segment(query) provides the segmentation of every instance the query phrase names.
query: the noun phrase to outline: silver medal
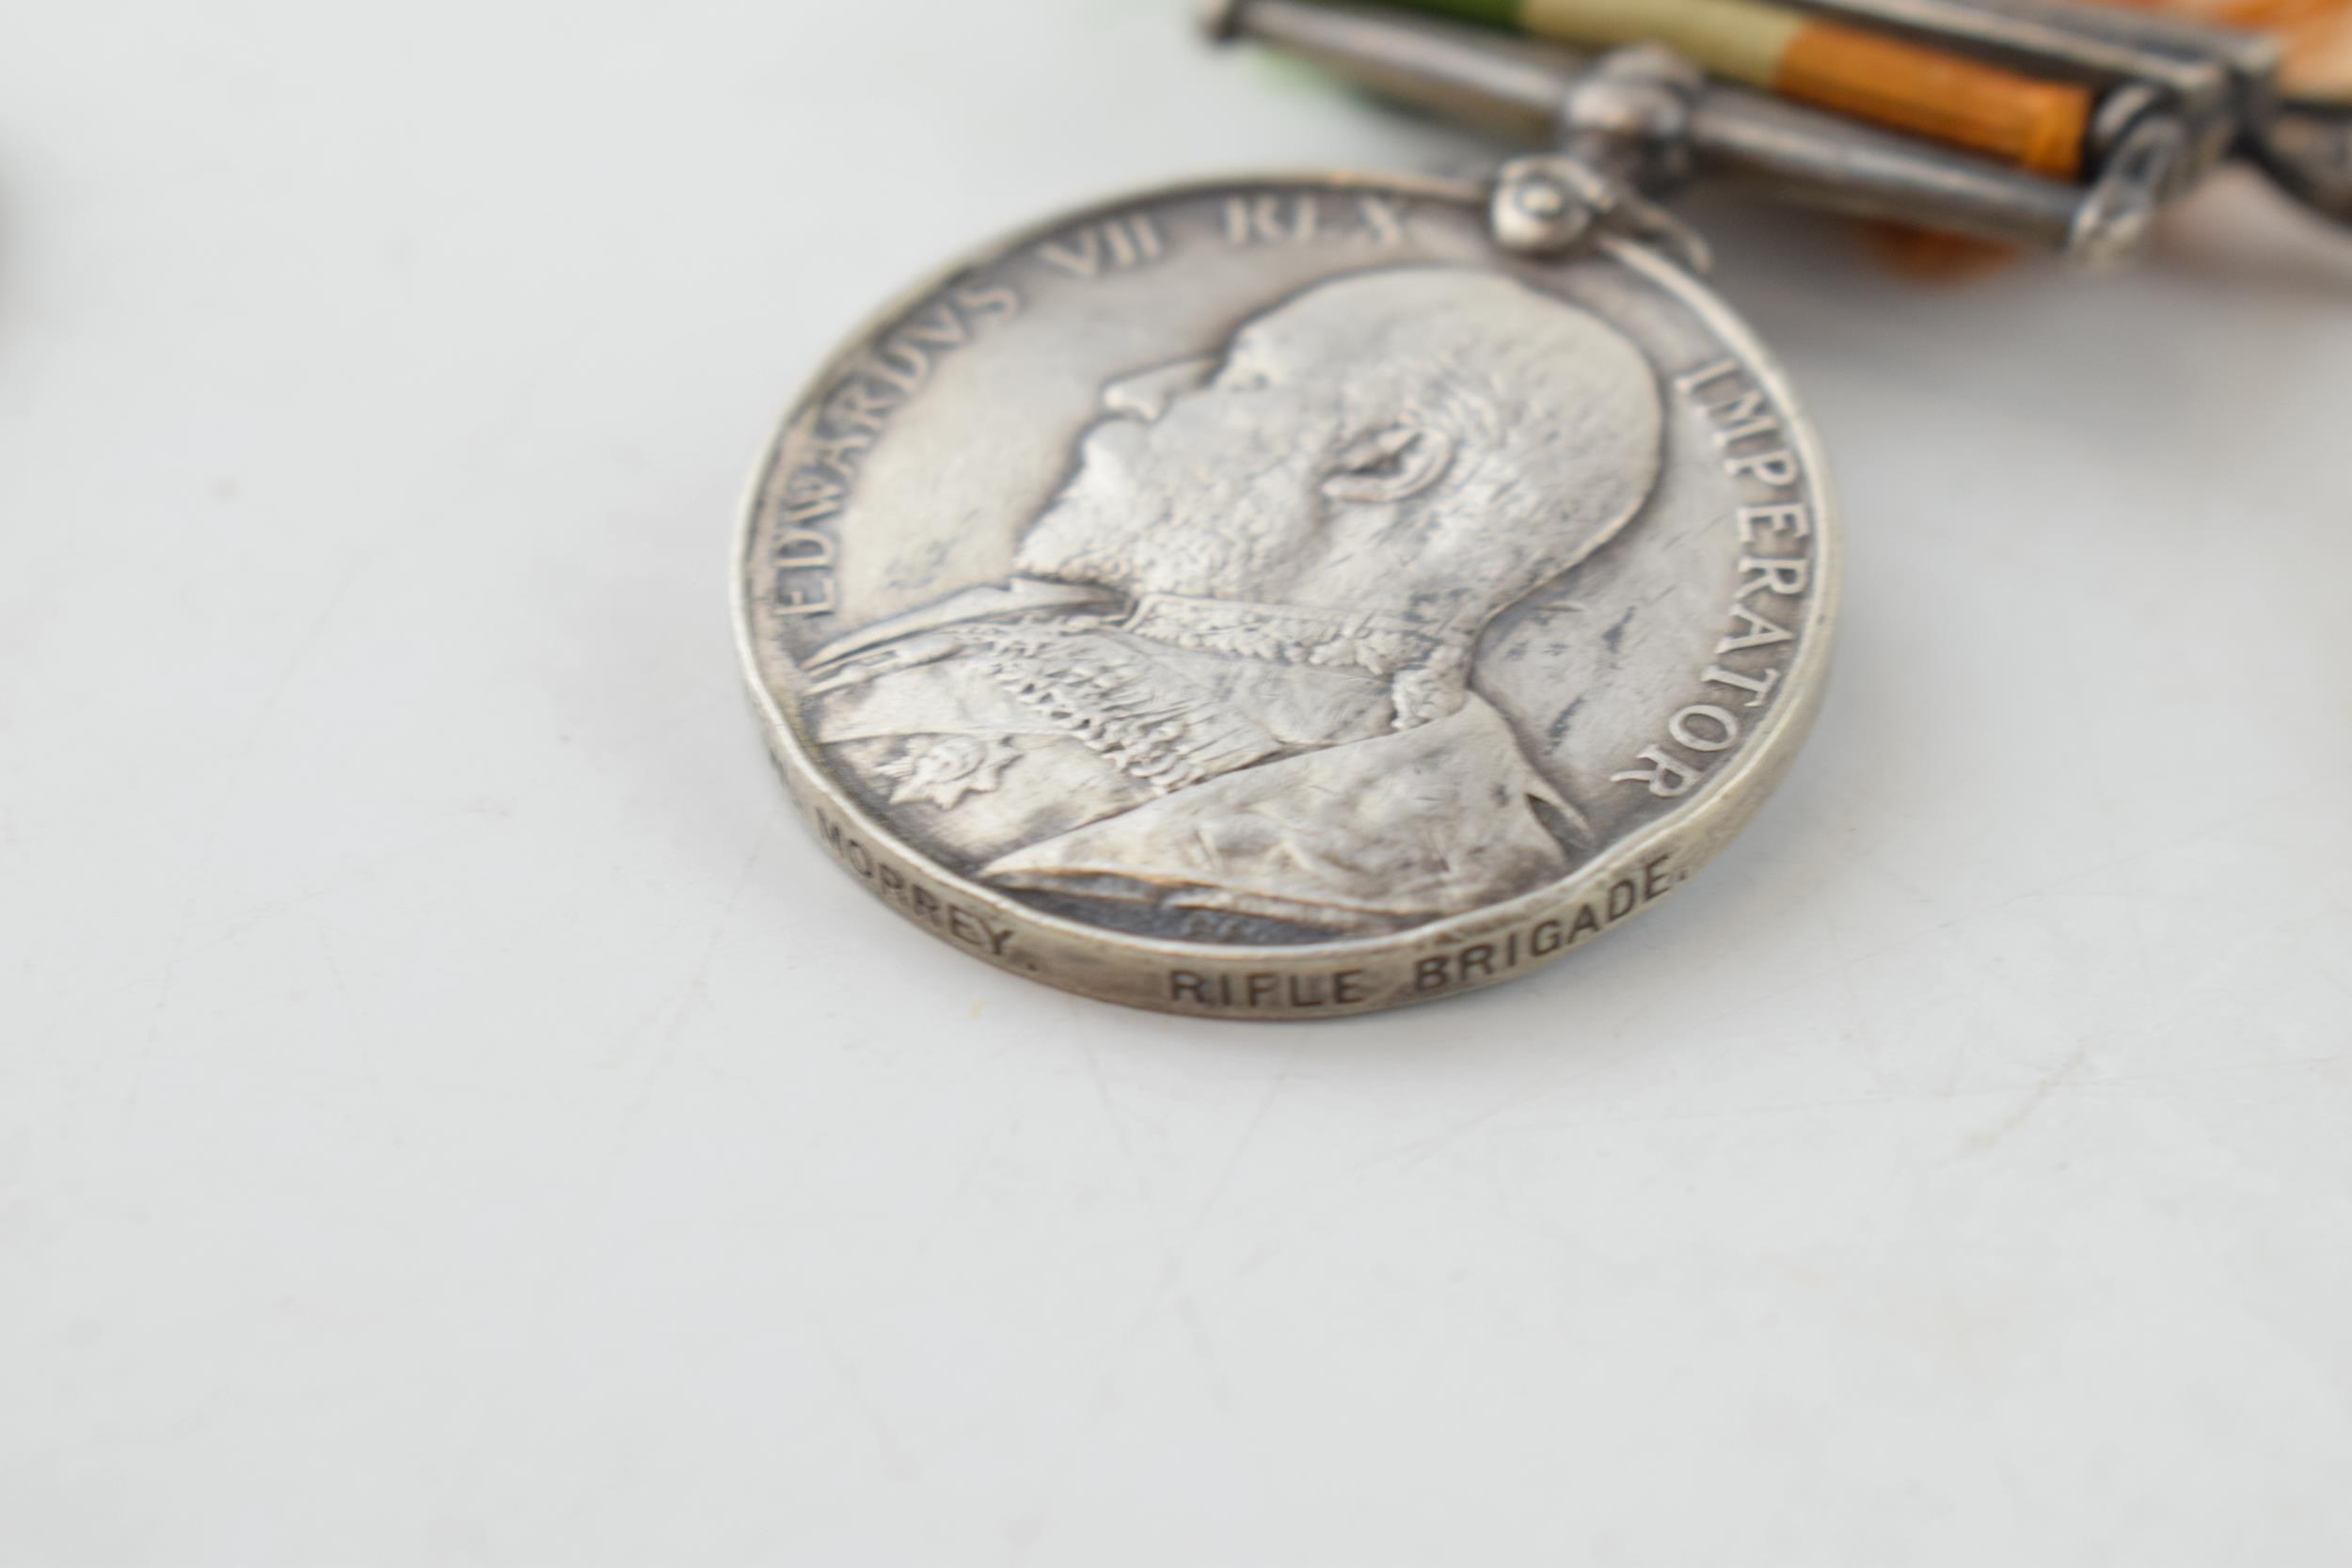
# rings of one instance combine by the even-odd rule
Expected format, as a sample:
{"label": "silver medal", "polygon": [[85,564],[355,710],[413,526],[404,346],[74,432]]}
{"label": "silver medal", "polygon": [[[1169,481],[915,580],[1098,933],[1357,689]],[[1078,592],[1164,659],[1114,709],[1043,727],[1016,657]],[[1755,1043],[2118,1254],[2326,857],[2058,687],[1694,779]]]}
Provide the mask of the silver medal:
{"label": "silver medal", "polygon": [[1597,8],[1581,25],[1631,45],[1589,56],[1380,8],[1296,0],[1207,0],[1210,34],[1261,42],[1422,110],[1548,144],[1479,183],[1342,177],[1247,180],[1154,192],[1057,220],[974,257],[873,322],[818,378],[772,444],[741,538],[739,621],[745,666],[782,774],[829,851],[872,892],[946,941],[1001,966],[1092,997],[1192,1014],[1302,1019],[1383,1008],[1509,979],[1580,947],[1674,894],[1731,837],[1786,769],[1819,703],[1836,603],[1838,539],[1816,442],[1782,378],[1741,325],[1698,281],[1707,247],[1652,201],[1708,173],[1789,199],[2115,262],[2141,244],[2155,214],[2231,159],[2253,163],[2321,214],[2347,217],[2352,112],[2281,91],[2277,46],[2240,35],[2082,7],[1839,0],[1814,8],[2096,93],[2075,183],[1717,81],[1645,32],[1643,8]]}
{"label": "silver medal", "polygon": [[772,444],[741,539],[739,617],[745,669],[784,780],[843,870],[936,937],[999,966],[1092,997],[1192,1014],[1308,1018],[1391,1007],[1513,977],[1578,948],[1672,895],[1730,838],[1786,768],[1819,701],[1836,599],[1838,538],[1816,442],[1779,373],[1738,321],[1683,269],[1645,245],[1606,235],[1548,261],[1497,242],[1548,211],[1543,185],[1511,191],[1437,181],[1301,177],[1171,188],[1060,219],[971,258],[872,322],[815,381]]}

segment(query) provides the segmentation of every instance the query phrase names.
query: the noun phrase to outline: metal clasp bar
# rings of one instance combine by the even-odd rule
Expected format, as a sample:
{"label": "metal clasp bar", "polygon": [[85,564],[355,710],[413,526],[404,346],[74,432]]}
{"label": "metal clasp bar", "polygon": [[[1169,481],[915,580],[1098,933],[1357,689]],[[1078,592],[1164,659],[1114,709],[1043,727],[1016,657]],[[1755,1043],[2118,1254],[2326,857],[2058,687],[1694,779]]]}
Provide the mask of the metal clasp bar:
{"label": "metal clasp bar", "polygon": [[[2352,222],[2352,114],[2279,97],[2277,47],[2260,37],[2052,0],[1795,0],[1800,8],[2098,92],[2081,183],[2053,178],[1702,74],[1654,46],[1597,55],[1389,8],[1311,0],[1211,0],[1205,17],[1213,37],[1256,40],[1313,63],[1398,103],[1558,150],[1549,165],[1510,165],[1497,232],[1538,245],[1606,210],[1686,251],[1691,242],[1640,198],[1666,194],[1695,175],[1724,176],[1797,203],[2060,251],[2088,265],[2115,261],[2137,249],[2158,211],[2229,156],[2249,157],[2313,209]],[[1564,188],[1561,160],[1581,165],[1603,182],[1551,214],[1546,189]]]}

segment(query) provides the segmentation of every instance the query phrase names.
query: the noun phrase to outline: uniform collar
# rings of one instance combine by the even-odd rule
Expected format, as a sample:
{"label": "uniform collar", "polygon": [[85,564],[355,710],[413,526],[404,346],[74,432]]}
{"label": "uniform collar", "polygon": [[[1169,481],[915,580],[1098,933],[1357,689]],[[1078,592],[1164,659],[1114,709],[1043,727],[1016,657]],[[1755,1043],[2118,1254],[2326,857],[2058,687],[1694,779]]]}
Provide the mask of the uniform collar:
{"label": "uniform collar", "polygon": [[1184,649],[1284,664],[1344,670],[1389,680],[1409,672],[1466,666],[1472,636],[1453,628],[1426,626],[1391,615],[1150,593],[1138,599],[1121,628],[1132,635]]}

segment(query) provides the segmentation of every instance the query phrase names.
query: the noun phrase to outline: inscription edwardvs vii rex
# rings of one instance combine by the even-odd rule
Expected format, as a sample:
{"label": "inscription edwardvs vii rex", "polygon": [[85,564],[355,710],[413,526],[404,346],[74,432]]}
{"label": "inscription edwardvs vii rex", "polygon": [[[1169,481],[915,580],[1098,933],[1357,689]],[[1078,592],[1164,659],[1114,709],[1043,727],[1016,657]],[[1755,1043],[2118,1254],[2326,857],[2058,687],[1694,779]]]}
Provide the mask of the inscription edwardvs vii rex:
{"label": "inscription edwardvs vii rex", "polygon": [[1362,1010],[1502,978],[1576,946],[1673,891],[1744,819],[1803,734],[1826,653],[1835,547],[1809,437],[1774,373],[1736,324],[1672,265],[1622,245],[1542,266],[1498,254],[1465,194],[1447,184],[1305,182],[1186,189],[1058,224],[981,259],[883,318],[825,373],[780,436],[746,529],[740,610],[752,679],[788,784],[844,865],[905,912],[978,956],[1076,990],[1179,1011],[1295,1015]]}

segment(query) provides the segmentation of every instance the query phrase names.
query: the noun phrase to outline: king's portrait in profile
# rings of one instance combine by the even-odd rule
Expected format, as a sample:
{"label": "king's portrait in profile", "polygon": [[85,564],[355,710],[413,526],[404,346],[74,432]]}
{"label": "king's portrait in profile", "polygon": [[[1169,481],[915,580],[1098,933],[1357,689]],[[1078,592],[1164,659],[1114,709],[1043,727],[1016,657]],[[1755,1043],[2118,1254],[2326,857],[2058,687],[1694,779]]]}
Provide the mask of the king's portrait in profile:
{"label": "king's portrait in profile", "polygon": [[1080,436],[1065,484],[1023,531],[1009,577],[866,626],[815,655],[803,721],[835,769],[901,832],[987,884],[1106,918],[1277,923],[1295,940],[1391,931],[1516,896],[1559,879],[1594,848],[1576,803],[1548,779],[1505,715],[1474,689],[1473,653],[1495,615],[1571,572],[1639,515],[1660,476],[1662,414],[1658,374],[1627,338],[1588,311],[1509,277],[1424,265],[1360,273],[1312,286],[1242,323],[1214,352],[1118,379],[1104,389],[1104,417]]}

